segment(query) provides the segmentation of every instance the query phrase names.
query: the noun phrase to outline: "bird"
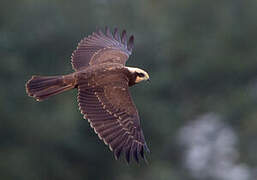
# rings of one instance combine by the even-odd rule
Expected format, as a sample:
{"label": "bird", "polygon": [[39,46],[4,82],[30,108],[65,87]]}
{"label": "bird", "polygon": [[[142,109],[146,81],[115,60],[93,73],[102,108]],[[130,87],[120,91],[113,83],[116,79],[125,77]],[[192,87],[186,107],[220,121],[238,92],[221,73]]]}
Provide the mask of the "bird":
{"label": "bird", "polygon": [[26,91],[28,95],[34,98],[38,101],[42,101],[50,97],[69,90],[74,89],[78,89],[78,94],[77,98],[79,109],[84,118],[87,119],[90,125],[98,136],[109,148],[113,153],[117,161],[123,153],[127,163],[134,159],[138,163],[140,159],[146,160],[146,153],[150,152],[145,140],[142,128],[141,127],[139,114],[129,91],[129,88],[141,82],[150,80],[148,73],[146,71],[136,67],[129,67],[125,65],[131,54],[134,46],[134,35],[128,37],[125,29],[120,34],[118,28],[114,28],[113,33],[107,25],[104,29],[97,28],[95,32],[81,40],[78,44],[77,48],[73,52],[71,58],[71,62],[74,72],[66,75],[46,76],[34,75],[29,79],[25,85]]}

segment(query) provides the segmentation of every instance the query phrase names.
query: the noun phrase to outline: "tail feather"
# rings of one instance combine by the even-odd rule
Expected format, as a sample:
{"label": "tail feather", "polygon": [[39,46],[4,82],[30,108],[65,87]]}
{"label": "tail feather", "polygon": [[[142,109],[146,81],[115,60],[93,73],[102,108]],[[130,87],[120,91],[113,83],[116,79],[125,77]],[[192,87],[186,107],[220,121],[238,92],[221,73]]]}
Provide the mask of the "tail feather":
{"label": "tail feather", "polygon": [[34,97],[37,101],[41,101],[48,98],[49,97],[60,93],[70,89],[74,88],[74,85],[71,83],[67,84],[63,82],[63,76],[32,76],[32,77],[26,84],[26,91],[29,96]]}

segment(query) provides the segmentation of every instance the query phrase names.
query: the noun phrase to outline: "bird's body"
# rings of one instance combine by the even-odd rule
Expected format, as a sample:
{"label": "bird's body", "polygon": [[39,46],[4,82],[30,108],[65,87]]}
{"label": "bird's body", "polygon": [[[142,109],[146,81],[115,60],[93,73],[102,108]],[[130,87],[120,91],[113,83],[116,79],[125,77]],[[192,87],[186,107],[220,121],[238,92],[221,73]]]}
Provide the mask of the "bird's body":
{"label": "bird's body", "polygon": [[90,66],[90,67],[83,69],[73,73],[72,75],[77,82],[82,79],[89,82],[89,83],[93,83],[97,82],[103,85],[107,82],[114,80],[112,79],[115,73],[116,76],[125,76],[127,77],[129,82],[129,86],[131,86],[135,85],[136,75],[133,73],[129,71],[128,67],[125,66],[118,63],[102,63],[104,64]]}
{"label": "bird's body", "polygon": [[113,151],[116,158],[119,158],[120,154],[124,151],[128,163],[132,155],[137,162],[139,153],[144,159],[144,150],[148,151],[140,124],[138,112],[129,93],[129,87],[134,85],[144,80],[149,80],[149,76],[145,71],[138,68],[126,67],[125,63],[131,53],[133,42],[133,36],[131,36],[128,43],[126,39],[126,32],[123,30],[121,40],[116,28],[113,37],[107,27],[105,34],[100,31],[82,40],[79,44],[77,50],[75,50],[72,56],[72,64],[75,72],[67,75],[53,76],[34,76],[27,82],[26,87],[28,95],[33,97],[40,101],[49,97],[74,88],[78,88],[78,101],[80,111],[89,122],[91,126],[108,147]]}

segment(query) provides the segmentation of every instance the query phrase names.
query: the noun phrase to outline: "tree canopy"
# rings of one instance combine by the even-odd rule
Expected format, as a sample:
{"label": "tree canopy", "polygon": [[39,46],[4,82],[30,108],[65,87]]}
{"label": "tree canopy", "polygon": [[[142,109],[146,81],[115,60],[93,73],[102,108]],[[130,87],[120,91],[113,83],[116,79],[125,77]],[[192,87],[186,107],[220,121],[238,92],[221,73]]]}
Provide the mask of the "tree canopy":
{"label": "tree canopy", "polygon": [[[98,0],[58,1],[2,0],[0,4],[0,53],[1,57],[0,76],[1,83],[0,94],[0,145],[0,179],[82,179],[108,179],[112,180],[147,179],[173,180],[220,179],[246,180],[255,177],[254,170],[257,165],[256,141],[257,133],[257,32],[257,1],[205,1],[165,0],[159,1],[151,0],[136,1]],[[135,47],[127,65],[139,67],[148,71],[151,78],[151,84],[140,84],[130,90],[139,112],[146,140],[151,151],[148,157],[149,164],[140,163],[127,165],[124,160],[116,161],[106,145],[99,140],[79,111],[76,98],[77,94],[76,90],[70,91],[39,103],[26,95],[24,84],[33,74],[44,75],[66,74],[72,72],[70,61],[71,54],[81,39],[95,31],[97,27],[104,27],[105,25],[126,29],[127,33],[135,35]],[[203,168],[200,163],[206,158],[224,157],[230,157],[225,162],[231,167],[224,176],[219,171],[211,172],[217,161],[209,160],[214,164]],[[221,153],[223,147],[233,150]],[[189,160],[200,161],[196,165]],[[233,173],[238,172],[237,179]],[[203,136],[208,139],[197,138]],[[200,146],[194,145],[200,142]],[[200,156],[204,154],[209,157]]]}

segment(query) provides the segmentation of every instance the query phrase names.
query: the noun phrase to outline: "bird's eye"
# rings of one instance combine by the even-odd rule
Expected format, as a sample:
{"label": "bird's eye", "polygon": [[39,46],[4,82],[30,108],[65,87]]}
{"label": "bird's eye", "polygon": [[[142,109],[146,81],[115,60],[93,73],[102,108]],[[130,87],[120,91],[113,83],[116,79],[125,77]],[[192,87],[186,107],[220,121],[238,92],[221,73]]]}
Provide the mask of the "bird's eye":
{"label": "bird's eye", "polygon": [[139,77],[143,77],[146,76],[142,73],[138,73],[138,74]]}

